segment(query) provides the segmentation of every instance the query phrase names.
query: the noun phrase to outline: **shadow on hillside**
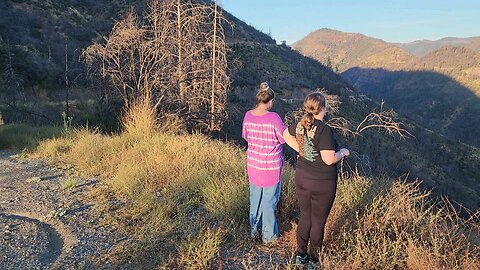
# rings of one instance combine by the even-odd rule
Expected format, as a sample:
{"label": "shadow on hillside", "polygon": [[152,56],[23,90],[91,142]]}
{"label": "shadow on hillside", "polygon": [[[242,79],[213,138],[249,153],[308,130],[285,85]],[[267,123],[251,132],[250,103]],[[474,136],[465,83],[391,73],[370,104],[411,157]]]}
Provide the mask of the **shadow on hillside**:
{"label": "shadow on hillside", "polygon": [[480,147],[480,116],[480,98],[470,89],[448,76],[433,71],[390,71],[383,69],[368,69],[355,67],[343,72],[341,76],[345,78],[361,92],[379,102],[384,99],[386,106],[391,107],[426,128],[455,140]]}
{"label": "shadow on hillside", "polygon": [[480,208],[478,173],[480,169],[480,149],[466,145],[461,142],[480,147],[480,117],[480,99],[471,90],[449,77],[438,73],[427,71],[389,71],[382,69],[372,69],[352,68],[341,74],[363,93],[378,101],[384,100],[385,106],[392,107],[407,118],[399,117],[399,121],[411,128],[411,132],[416,138],[407,141],[392,140],[388,143],[383,143],[374,135],[359,141],[359,146],[373,142],[378,142],[378,147],[372,145],[363,151],[377,163],[389,169],[390,173],[409,173],[409,181],[417,178],[422,181],[422,186],[432,190],[435,195],[448,195],[453,204],[465,206],[474,211]]}

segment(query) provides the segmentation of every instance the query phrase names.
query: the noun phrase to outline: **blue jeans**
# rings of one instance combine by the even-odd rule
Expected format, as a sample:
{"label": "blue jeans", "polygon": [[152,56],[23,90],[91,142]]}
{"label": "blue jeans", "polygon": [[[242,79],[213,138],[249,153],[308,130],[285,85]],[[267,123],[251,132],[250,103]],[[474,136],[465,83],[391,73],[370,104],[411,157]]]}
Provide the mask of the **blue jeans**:
{"label": "blue jeans", "polygon": [[251,237],[255,237],[258,233],[258,230],[261,229],[263,242],[269,242],[278,238],[279,234],[278,226],[275,214],[276,206],[279,200],[281,187],[281,181],[279,183],[273,186],[264,188],[256,186],[250,183],[250,229]]}

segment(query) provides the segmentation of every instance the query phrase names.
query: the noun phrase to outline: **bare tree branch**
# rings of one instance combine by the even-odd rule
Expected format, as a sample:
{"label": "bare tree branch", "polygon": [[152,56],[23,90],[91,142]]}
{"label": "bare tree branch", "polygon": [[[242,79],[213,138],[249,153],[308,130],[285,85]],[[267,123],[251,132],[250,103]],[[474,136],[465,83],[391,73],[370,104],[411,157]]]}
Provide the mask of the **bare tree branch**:
{"label": "bare tree branch", "polygon": [[[341,101],[337,95],[329,95],[325,89],[316,89],[325,95],[327,103],[327,113],[330,117],[326,124],[338,131],[344,137],[353,136],[351,137],[359,136],[368,129],[374,129],[381,130],[390,135],[397,135],[403,138],[408,136],[411,137],[415,137],[413,135],[402,127],[402,123],[396,121],[394,111],[392,110],[384,110],[382,105],[379,112],[372,112],[367,115],[356,125],[343,117],[337,116],[335,115],[339,112]],[[304,113],[303,108],[301,108],[288,112],[285,116],[285,121],[287,125],[289,125],[302,117]]]}
{"label": "bare tree branch", "polygon": [[151,0],[148,5],[148,11],[142,20],[132,9],[124,19],[116,23],[103,44],[93,44],[82,53],[85,61],[90,67],[97,67],[99,75],[108,79],[122,96],[126,107],[131,103],[146,99],[154,106],[160,106],[162,112],[183,111],[188,113],[182,114],[194,129],[201,129],[209,131],[219,130],[227,116],[226,108],[227,90],[230,84],[230,79],[227,72],[227,49],[222,23],[226,20],[215,2],[208,4],[182,0],[173,0],[169,1]]}

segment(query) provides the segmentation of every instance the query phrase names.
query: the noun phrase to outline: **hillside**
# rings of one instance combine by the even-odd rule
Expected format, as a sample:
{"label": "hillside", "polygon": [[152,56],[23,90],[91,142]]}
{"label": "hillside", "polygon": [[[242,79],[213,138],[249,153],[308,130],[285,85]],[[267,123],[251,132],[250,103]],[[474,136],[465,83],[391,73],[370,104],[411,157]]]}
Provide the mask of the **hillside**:
{"label": "hillside", "polygon": [[462,47],[469,48],[480,52],[480,37],[460,38],[451,38],[443,38],[439,40],[431,41],[433,40],[421,40],[415,41],[408,43],[391,43],[394,45],[401,48],[418,57],[422,57],[431,52],[445,46]]}
{"label": "hillside", "polygon": [[[462,128],[472,123],[473,134],[480,132],[476,115],[480,114],[478,99],[480,95],[480,53],[474,49],[456,46],[462,43],[475,48],[477,38],[465,39],[445,39],[435,44],[451,44],[432,51],[420,58],[410,54],[405,50],[383,41],[358,34],[344,33],[336,31],[322,29],[312,33],[300,41],[294,44],[294,48],[303,54],[325,63],[325,58],[334,55],[343,55],[356,59],[348,61],[348,65],[342,65],[341,59],[332,57],[332,67],[338,65],[343,68],[339,69],[344,77],[361,92],[367,94],[378,102],[383,101],[390,106],[429,129],[447,136],[452,139],[476,146],[480,146],[477,136],[465,133]],[[352,38],[344,37],[359,37],[364,42],[372,45],[367,49]],[[325,43],[338,42],[326,48]]]}
{"label": "hillside", "polygon": [[470,89],[478,96],[480,97],[480,50],[476,51],[472,49],[464,47],[459,47],[447,46],[431,52],[418,60],[413,66],[413,69],[421,70],[422,69],[426,69],[441,73],[450,76]]}
{"label": "hillside", "polygon": [[[9,0],[0,2],[0,67],[0,108],[3,112],[3,118],[8,122],[24,121],[45,124],[62,123],[61,113],[65,111],[65,105],[67,94],[71,104],[71,114],[75,123],[80,124],[87,121],[93,124],[101,125],[106,120],[113,122],[114,118],[99,115],[104,114],[109,115],[118,113],[120,104],[109,104],[107,112],[100,103],[105,101],[104,90],[87,76],[87,70],[80,58],[83,49],[95,41],[101,41],[110,31],[115,22],[121,19],[130,7],[135,8],[141,15],[148,1],[116,0],[103,1],[85,0],[68,1],[54,0]],[[225,11],[225,16],[230,23],[224,23],[226,39],[228,43],[241,42],[256,42],[274,45],[274,40],[266,34],[260,32]],[[106,129],[116,129],[116,124],[106,126]],[[67,76],[69,87],[65,87]],[[66,61],[68,69],[66,73]]]}
{"label": "hillside", "polygon": [[[336,135],[347,145],[359,154],[359,158],[353,158],[350,165],[357,163],[363,172],[376,174],[385,173],[397,176],[408,174],[408,179],[421,179],[425,187],[434,188],[435,194],[448,194],[457,201],[473,209],[480,208],[480,200],[477,196],[480,189],[476,173],[480,168],[480,149],[461,144],[423,128],[411,119],[398,116],[400,121],[414,134],[415,138],[403,139],[388,136],[382,132],[370,131],[358,138],[342,138],[341,134]],[[235,60],[243,64],[233,75],[233,84],[229,99],[230,120],[225,128],[230,138],[239,138],[241,122],[244,112],[254,104],[254,96],[258,81],[268,80],[279,96],[273,108],[283,116],[287,111],[300,107],[305,94],[318,88],[327,89],[330,94],[338,95],[341,102],[339,115],[358,123],[371,111],[378,109],[377,104],[355,92],[346,81],[326,67],[308,57],[303,57],[297,52],[285,46],[254,44],[237,44],[231,47]],[[477,137],[472,133],[472,139]],[[462,197],[467,195],[469,199]]]}
{"label": "hillside", "polygon": [[[342,76],[351,82],[357,89],[378,101],[383,100],[390,106],[429,129],[436,131],[450,138],[475,146],[480,146],[480,140],[478,136],[480,119],[476,116],[480,115],[480,54],[467,48],[445,47],[429,53],[410,66],[398,70],[381,67],[377,68],[362,67],[352,68],[342,73]],[[473,132],[463,132],[467,128]]]}
{"label": "hillside", "polygon": [[[277,241],[264,245],[249,239],[247,231],[248,207],[248,183],[245,170],[245,152],[242,148],[200,135],[176,135],[159,132],[146,136],[126,132],[107,136],[86,130],[77,130],[73,133],[42,141],[28,158],[0,150],[0,164],[4,170],[0,177],[2,207],[0,217],[3,232],[0,236],[0,263],[4,268],[83,269],[277,269],[295,269],[291,263],[291,257],[296,245],[295,235],[298,212],[292,166],[285,165],[282,174],[282,191],[277,214],[281,236]],[[341,174],[339,179],[336,199],[326,225],[323,260],[323,269],[477,269],[480,265],[478,243],[478,220],[467,220],[460,219],[447,203],[429,198],[429,194],[420,190],[417,183],[407,183],[387,177],[367,177],[356,174]],[[10,125],[7,129],[21,131],[28,136],[36,132],[17,125]],[[39,156],[59,166],[53,170]],[[4,137],[4,127],[0,127],[0,139]],[[184,150],[195,152],[195,155],[185,155]]]}

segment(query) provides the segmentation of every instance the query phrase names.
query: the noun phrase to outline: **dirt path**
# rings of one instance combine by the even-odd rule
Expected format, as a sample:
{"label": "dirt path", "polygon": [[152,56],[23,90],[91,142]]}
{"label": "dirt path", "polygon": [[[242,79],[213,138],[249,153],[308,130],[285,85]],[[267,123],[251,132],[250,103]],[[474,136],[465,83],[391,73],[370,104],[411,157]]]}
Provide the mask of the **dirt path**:
{"label": "dirt path", "polygon": [[96,177],[84,179],[67,175],[61,170],[52,169],[41,160],[17,158],[16,153],[0,151],[0,269],[78,269],[109,268],[107,262],[103,265],[94,267],[91,263],[91,259],[105,252],[124,239],[113,227],[102,224],[102,217],[85,195],[87,191],[101,184]]}

